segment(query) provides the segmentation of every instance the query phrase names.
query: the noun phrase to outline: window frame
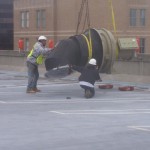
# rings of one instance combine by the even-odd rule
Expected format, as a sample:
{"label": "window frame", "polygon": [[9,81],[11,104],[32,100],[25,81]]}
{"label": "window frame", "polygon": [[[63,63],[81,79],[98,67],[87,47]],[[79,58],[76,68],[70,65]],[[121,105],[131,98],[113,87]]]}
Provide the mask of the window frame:
{"label": "window frame", "polygon": [[136,27],[137,25],[137,9],[135,8],[130,8],[130,26],[132,27]]}
{"label": "window frame", "polygon": [[140,48],[140,53],[145,53],[145,42],[146,42],[145,38],[141,38],[139,39],[140,41],[139,40]]}
{"label": "window frame", "polygon": [[39,29],[45,29],[46,27],[46,10],[44,9],[40,9],[36,11],[36,28]]}
{"label": "window frame", "polygon": [[146,9],[142,9],[138,10],[140,11],[140,26],[145,26],[146,24]]}
{"label": "window frame", "polygon": [[25,38],[24,40],[25,42],[25,46],[24,44],[25,51],[29,51],[29,38]]}
{"label": "window frame", "polygon": [[21,11],[21,27],[24,28],[29,28],[29,11]]}

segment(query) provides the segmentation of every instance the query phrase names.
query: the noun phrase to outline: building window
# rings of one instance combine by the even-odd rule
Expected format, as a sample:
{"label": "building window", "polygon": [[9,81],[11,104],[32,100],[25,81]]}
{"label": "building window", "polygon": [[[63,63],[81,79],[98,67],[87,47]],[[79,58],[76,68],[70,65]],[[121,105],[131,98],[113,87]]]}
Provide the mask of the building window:
{"label": "building window", "polygon": [[145,53],[145,38],[140,38],[140,51],[141,53]]}
{"label": "building window", "polygon": [[25,39],[25,43],[24,47],[25,51],[29,51],[29,39],[27,38]]}
{"label": "building window", "polygon": [[25,11],[21,12],[21,27],[24,28],[28,28],[29,26],[29,12],[28,11]]}
{"label": "building window", "polygon": [[144,9],[130,9],[130,26],[134,27],[138,25],[138,26],[143,27],[141,26],[145,26],[146,22],[145,23],[146,19],[146,10]]}
{"label": "building window", "polygon": [[45,10],[37,10],[37,25],[36,23],[37,27],[38,28],[45,28],[46,26],[46,15]]}
{"label": "building window", "polygon": [[140,26],[145,26],[145,11],[146,13],[145,9],[140,9]]}
{"label": "building window", "polygon": [[137,10],[135,9],[130,9],[130,26],[136,26],[136,21],[137,19],[136,16],[137,18],[136,14]]}

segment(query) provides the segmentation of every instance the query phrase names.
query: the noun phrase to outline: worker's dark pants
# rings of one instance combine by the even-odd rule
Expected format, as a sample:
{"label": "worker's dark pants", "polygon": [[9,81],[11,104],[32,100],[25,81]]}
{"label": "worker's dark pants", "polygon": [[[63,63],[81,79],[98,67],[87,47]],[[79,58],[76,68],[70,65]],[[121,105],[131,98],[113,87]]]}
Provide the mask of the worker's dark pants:
{"label": "worker's dark pants", "polygon": [[27,62],[28,74],[28,84],[27,89],[29,90],[37,87],[37,82],[39,77],[38,66],[33,64],[29,62]]}
{"label": "worker's dark pants", "polygon": [[81,85],[79,86],[85,90],[85,97],[88,98],[92,98],[95,94],[95,89],[94,88],[83,85]]}

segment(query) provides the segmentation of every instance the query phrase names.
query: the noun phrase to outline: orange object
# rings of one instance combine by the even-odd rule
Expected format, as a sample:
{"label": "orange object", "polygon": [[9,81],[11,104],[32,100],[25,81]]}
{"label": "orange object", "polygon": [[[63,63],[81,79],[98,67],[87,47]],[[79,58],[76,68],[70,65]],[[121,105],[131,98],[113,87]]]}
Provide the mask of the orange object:
{"label": "orange object", "polygon": [[54,42],[51,38],[48,43],[49,48],[54,48]]}
{"label": "orange object", "polygon": [[134,89],[134,87],[132,86],[126,86],[122,87],[117,88],[121,91],[133,91]]}
{"label": "orange object", "polygon": [[19,50],[23,51],[24,49],[24,42],[21,38],[18,42],[18,46]]}
{"label": "orange object", "polygon": [[107,84],[103,85],[99,85],[99,88],[102,89],[112,89],[113,87],[113,85],[111,84]]}

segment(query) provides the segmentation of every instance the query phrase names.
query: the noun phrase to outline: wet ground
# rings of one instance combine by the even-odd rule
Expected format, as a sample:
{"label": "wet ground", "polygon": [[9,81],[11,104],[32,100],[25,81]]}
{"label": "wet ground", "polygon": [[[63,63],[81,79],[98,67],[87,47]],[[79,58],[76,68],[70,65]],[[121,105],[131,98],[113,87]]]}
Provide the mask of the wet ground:
{"label": "wet ground", "polygon": [[[57,78],[46,79],[44,76],[40,77],[38,86],[42,91],[41,93],[31,94],[26,94],[27,77],[25,73],[21,72],[1,70],[0,73],[0,150],[105,150],[149,150],[150,144],[150,83],[128,82],[117,80],[112,80],[112,78],[107,78],[103,75],[103,83],[96,83],[95,87],[96,93],[95,97],[91,99],[84,99],[83,92],[80,88],[77,82],[77,76],[70,76],[57,79]],[[135,87],[135,91],[119,91],[118,86],[124,86],[126,85],[131,85]],[[99,89],[97,85],[109,83],[114,85],[113,89]]]}

